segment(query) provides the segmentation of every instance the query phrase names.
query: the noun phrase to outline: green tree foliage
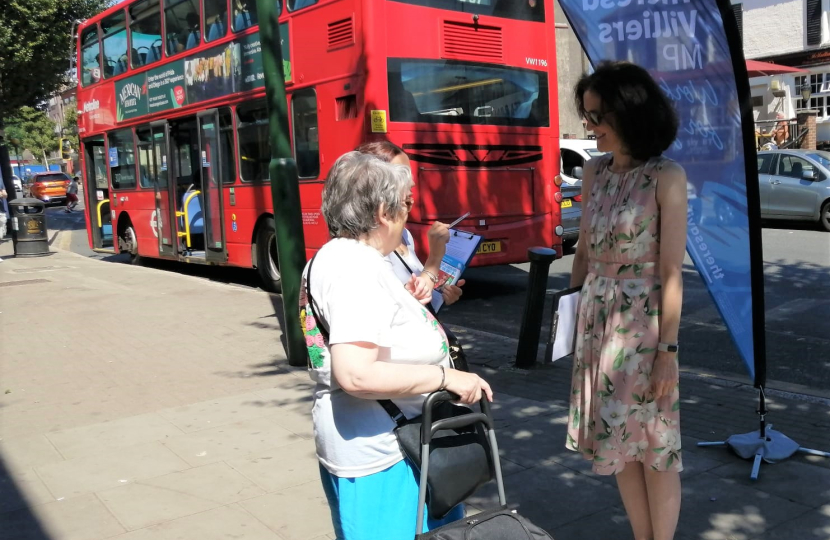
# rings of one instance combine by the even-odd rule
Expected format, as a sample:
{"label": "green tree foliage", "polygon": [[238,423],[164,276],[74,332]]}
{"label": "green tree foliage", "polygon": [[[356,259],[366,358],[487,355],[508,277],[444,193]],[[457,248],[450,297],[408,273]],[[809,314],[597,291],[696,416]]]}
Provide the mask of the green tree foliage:
{"label": "green tree foliage", "polygon": [[16,138],[21,141],[20,150],[29,149],[37,159],[42,160],[44,155],[58,149],[58,136],[55,132],[55,125],[44,112],[30,107],[21,107],[13,117],[6,119],[6,139]]}
{"label": "green tree foliage", "polygon": [[112,1],[108,0],[4,0],[0,12],[0,126],[22,107],[35,107],[67,82],[69,66],[70,52],[75,50],[70,37],[74,21],[89,18],[104,9]]}

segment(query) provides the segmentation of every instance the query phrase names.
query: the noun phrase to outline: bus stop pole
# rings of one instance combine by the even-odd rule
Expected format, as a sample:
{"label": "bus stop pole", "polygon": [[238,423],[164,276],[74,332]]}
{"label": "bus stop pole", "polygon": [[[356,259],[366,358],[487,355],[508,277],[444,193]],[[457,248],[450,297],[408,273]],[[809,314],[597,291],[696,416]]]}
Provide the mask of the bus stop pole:
{"label": "bus stop pole", "polygon": [[285,343],[290,366],[307,366],[307,351],[299,317],[299,298],[301,275],[306,261],[303,228],[301,215],[298,176],[296,164],[292,156],[288,126],[288,115],[278,21],[277,3],[273,0],[257,0],[261,54],[269,119],[269,137],[271,149],[271,159],[269,168],[279,268],[281,274]]}

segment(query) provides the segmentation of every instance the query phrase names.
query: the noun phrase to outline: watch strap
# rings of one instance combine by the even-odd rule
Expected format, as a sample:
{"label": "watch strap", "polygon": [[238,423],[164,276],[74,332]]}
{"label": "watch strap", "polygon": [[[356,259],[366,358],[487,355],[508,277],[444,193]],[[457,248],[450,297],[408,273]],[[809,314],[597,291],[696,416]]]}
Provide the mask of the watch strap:
{"label": "watch strap", "polygon": [[669,352],[674,353],[678,352],[679,348],[678,344],[672,344],[661,342],[658,345],[658,351],[663,352]]}

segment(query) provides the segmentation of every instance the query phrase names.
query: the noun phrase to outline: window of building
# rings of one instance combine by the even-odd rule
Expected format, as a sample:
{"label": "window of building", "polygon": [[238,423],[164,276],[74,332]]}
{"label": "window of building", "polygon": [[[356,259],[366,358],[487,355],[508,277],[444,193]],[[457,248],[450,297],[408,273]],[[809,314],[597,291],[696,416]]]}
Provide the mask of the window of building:
{"label": "window of building", "polygon": [[128,67],[128,60],[127,53],[128,49],[126,25],[126,14],[124,10],[119,10],[118,12],[107,18],[101,21],[101,28],[103,36],[104,72],[104,77],[107,78],[119,75],[126,72]]}
{"label": "window of building", "polygon": [[292,113],[295,156],[299,178],[318,178],[320,170],[318,122],[316,90],[310,88],[295,92],[292,97]]}
{"label": "window of building", "polygon": [[206,33],[206,42],[211,42],[225,36],[228,25],[227,22],[227,4],[226,0],[202,0],[202,11],[204,18],[203,23]]}
{"label": "window of building", "polygon": [[132,129],[124,129],[113,132],[108,135],[109,143],[109,152],[108,159],[113,189],[134,189],[136,185],[135,151]]}
{"label": "window of building", "polygon": [[[795,79],[795,86],[794,91],[796,95],[795,105],[796,111],[810,110],[814,110],[818,111],[817,118],[830,118],[830,86],[826,86],[830,81],[830,73],[816,73],[805,76],[797,76]],[[804,85],[809,85],[811,92],[811,98],[807,104],[800,96],[800,90]]]}
{"label": "window of building", "polygon": [[170,0],[165,2],[165,17],[166,47],[168,55],[174,55],[180,52],[191,49],[199,45],[201,41],[201,34],[200,19],[198,3],[187,0]]}
{"label": "window of building", "polygon": [[221,162],[222,168],[222,182],[228,184],[233,184],[236,180],[235,161],[233,138],[233,126],[231,113],[229,108],[224,108],[219,110],[219,114],[220,142],[222,150],[222,158]]}
{"label": "window of building", "polygon": [[84,30],[81,35],[81,52],[82,59],[81,80],[81,85],[86,86],[95,83],[101,80],[100,47],[97,24]]}
{"label": "window of building", "polygon": [[243,182],[261,182],[269,180],[270,145],[268,116],[265,103],[261,101],[237,106],[237,132],[240,176]]}
{"label": "window of building", "polygon": [[160,0],[144,0],[133,4],[130,8],[131,52],[131,64],[133,68],[151,64],[161,59],[163,44],[162,38]]}

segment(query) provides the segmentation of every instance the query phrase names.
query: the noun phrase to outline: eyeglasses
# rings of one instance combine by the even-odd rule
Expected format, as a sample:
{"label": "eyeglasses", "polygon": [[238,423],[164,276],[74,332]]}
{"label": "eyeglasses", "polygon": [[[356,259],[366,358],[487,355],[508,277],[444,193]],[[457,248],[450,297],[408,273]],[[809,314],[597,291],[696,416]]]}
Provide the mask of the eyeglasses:
{"label": "eyeglasses", "polygon": [[589,111],[583,110],[581,115],[583,119],[589,122],[593,125],[600,125],[603,121],[605,117],[609,114],[609,112],[605,112]]}

